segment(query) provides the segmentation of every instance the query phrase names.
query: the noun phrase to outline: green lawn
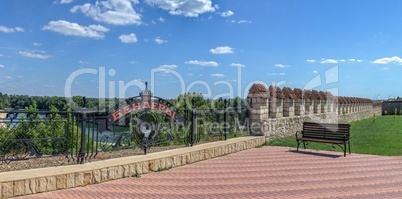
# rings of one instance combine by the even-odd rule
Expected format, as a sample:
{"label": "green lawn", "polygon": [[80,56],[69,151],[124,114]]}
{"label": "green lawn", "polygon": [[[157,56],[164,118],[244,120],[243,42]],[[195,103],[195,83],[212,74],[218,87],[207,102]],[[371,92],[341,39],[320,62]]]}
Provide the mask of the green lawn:
{"label": "green lawn", "polygon": [[[369,154],[392,156],[402,156],[402,116],[377,116],[375,119],[371,118],[351,123],[351,153]],[[274,146],[282,146],[295,147],[297,146],[294,134],[293,136],[268,142],[267,145]],[[314,143],[312,142],[305,148],[310,149],[336,151],[343,151],[336,145],[334,149],[331,144],[319,143]],[[303,148],[302,144],[300,148]]]}

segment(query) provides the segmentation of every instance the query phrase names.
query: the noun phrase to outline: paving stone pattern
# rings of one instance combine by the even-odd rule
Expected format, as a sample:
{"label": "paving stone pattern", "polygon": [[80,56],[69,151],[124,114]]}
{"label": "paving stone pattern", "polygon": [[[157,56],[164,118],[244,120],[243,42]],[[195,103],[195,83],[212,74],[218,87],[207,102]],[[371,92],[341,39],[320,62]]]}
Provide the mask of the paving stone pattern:
{"label": "paving stone pattern", "polygon": [[402,157],[392,157],[352,154],[344,158],[342,153],[306,150],[297,153],[293,148],[279,147],[263,147],[249,150],[176,168],[161,172],[155,172],[143,175],[139,178],[126,178],[89,186],[37,194],[19,198],[95,198],[217,198],[352,198],[402,198]]}

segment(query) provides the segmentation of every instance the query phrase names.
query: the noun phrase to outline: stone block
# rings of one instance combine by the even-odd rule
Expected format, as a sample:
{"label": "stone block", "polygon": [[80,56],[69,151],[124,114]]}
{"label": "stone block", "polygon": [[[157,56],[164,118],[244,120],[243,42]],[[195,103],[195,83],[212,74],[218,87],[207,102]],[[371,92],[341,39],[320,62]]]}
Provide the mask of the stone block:
{"label": "stone block", "polygon": [[114,167],[114,178],[112,179],[119,179],[123,178],[123,167],[121,166],[118,166]]}
{"label": "stone block", "polygon": [[93,173],[92,183],[95,184],[102,182],[101,177],[101,172],[98,168],[97,170],[93,170],[92,174]]}
{"label": "stone block", "polygon": [[1,197],[4,198],[10,198],[14,196],[14,187],[13,189],[14,183],[12,182],[2,182],[1,185]]}
{"label": "stone block", "polygon": [[67,188],[71,188],[76,186],[75,183],[75,173],[69,173],[71,174],[67,174]]}
{"label": "stone block", "polygon": [[182,155],[179,157],[180,165],[185,165],[186,163],[186,155]]}
{"label": "stone block", "polygon": [[136,173],[136,164],[132,163],[134,164],[130,164],[129,167],[129,177],[130,177],[134,174]]}
{"label": "stone block", "polygon": [[192,163],[193,163],[193,159],[191,153],[187,153],[186,156],[186,162],[187,164]]}
{"label": "stone block", "polygon": [[57,190],[62,189],[68,188],[67,187],[67,175],[58,175],[60,176],[56,176],[56,186]]}
{"label": "stone block", "polygon": [[158,168],[155,169],[157,170],[165,168],[165,166],[163,166],[167,163],[163,163],[165,164],[163,165],[162,164],[163,158],[155,160],[155,164],[156,164]]}
{"label": "stone block", "polygon": [[173,164],[174,160],[173,162],[173,157],[167,157],[166,160],[165,164],[166,168],[173,168],[174,166]]}
{"label": "stone block", "polygon": [[93,178],[92,171],[87,171],[83,173],[83,178],[84,176],[83,183],[84,186],[92,184]]}
{"label": "stone block", "polygon": [[132,172],[130,172],[130,166],[128,165],[123,165],[123,176],[124,178],[129,177],[132,175]]}
{"label": "stone block", "polygon": [[115,179],[115,171],[114,167],[109,167],[107,168],[108,174],[108,180],[112,180]]}
{"label": "stone block", "polygon": [[101,182],[104,182],[109,180],[108,169],[106,168],[102,168],[100,171],[101,178]]}
{"label": "stone block", "polygon": [[50,177],[46,177],[47,184],[46,185],[46,191],[55,191],[57,188],[56,177],[54,176],[48,176]]}
{"label": "stone block", "polygon": [[141,163],[137,163],[136,162],[135,167],[136,172],[134,173],[141,174],[143,173],[143,164]]}
{"label": "stone block", "polygon": [[36,193],[38,193],[45,192],[47,188],[47,181],[45,177],[40,177],[42,178],[36,178]]}
{"label": "stone block", "polygon": [[25,194],[25,180],[20,180],[18,181],[14,181],[13,192],[13,196],[21,196]]}
{"label": "stone block", "polygon": [[156,162],[153,161],[149,162],[148,168],[149,166],[149,171],[153,172],[157,171],[156,170],[155,166],[156,168],[155,163]]}
{"label": "stone block", "polygon": [[79,173],[75,173],[75,186],[83,186],[84,184],[84,173],[82,172],[77,172]]}
{"label": "stone block", "polygon": [[150,171],[149,167],[149,163],[147,161],[143,161],[145,162],[142,162],[142,173],[144,174],[149,172]]}
{"label": "stone block", "polygon": [[180,166],[179,163],[179,157],[177,156],[173,156],[172,159],[172,167],[175,167]]}
{"label": "stone block", "polygon": [[36,193],[36,180],[34,179],[26,179],[25,182],[25,195],[34,194]]}

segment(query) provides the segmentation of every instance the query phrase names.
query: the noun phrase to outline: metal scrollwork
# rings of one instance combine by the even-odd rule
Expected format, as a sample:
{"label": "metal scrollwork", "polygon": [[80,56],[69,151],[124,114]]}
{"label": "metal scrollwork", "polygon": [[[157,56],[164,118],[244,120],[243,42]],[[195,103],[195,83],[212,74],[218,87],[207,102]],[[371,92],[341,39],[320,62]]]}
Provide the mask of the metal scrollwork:
{"label": "metal scrollwork", "polygon": [[40,157],[42,156],[37,149],[34,144],[29,140],[23,139],[19,139],[21,140],[12,140],[8,142],[9,143],[4,146],[7,148],[2,148],[2,154],[3,154],[0,158],[0,162],[8,164],[12,161],[26,160],[30,156]]}
{"label": "metal scrollwork", "polygon": [[122,132],[124,133],[120,133],[111,135],[103,135],[100,140],[100,146],[103,151],[107,151],[115,149],[128,148],[135,148],[135,147],[132,143],[132,139],[130,133],[126,132]]}

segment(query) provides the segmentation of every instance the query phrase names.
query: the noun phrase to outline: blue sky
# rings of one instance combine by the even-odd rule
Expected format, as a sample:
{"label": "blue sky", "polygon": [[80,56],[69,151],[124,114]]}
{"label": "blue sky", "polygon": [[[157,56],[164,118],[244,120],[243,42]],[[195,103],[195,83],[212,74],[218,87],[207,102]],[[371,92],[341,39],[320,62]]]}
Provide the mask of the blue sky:
{"label": "blue sky", "polygon": [[337,95],[384,99],[390,97],[402,96],[400,90],[402,83],[397,75],[402,74],[402,11],[402,1],[396,0],[371,1],[363,0],[330,0],[326,1],[310,0],[106,0],[58,0],[54,1],[9,0],[0,2],[0,93],[57,96],[80,95],[92,97],[136,96],[147,80],[151,84],[156,97],[173,98],[186,91],[201,93],[208,98],[245,96],[250,86],[255,82],[301,88],[328,90]]}

